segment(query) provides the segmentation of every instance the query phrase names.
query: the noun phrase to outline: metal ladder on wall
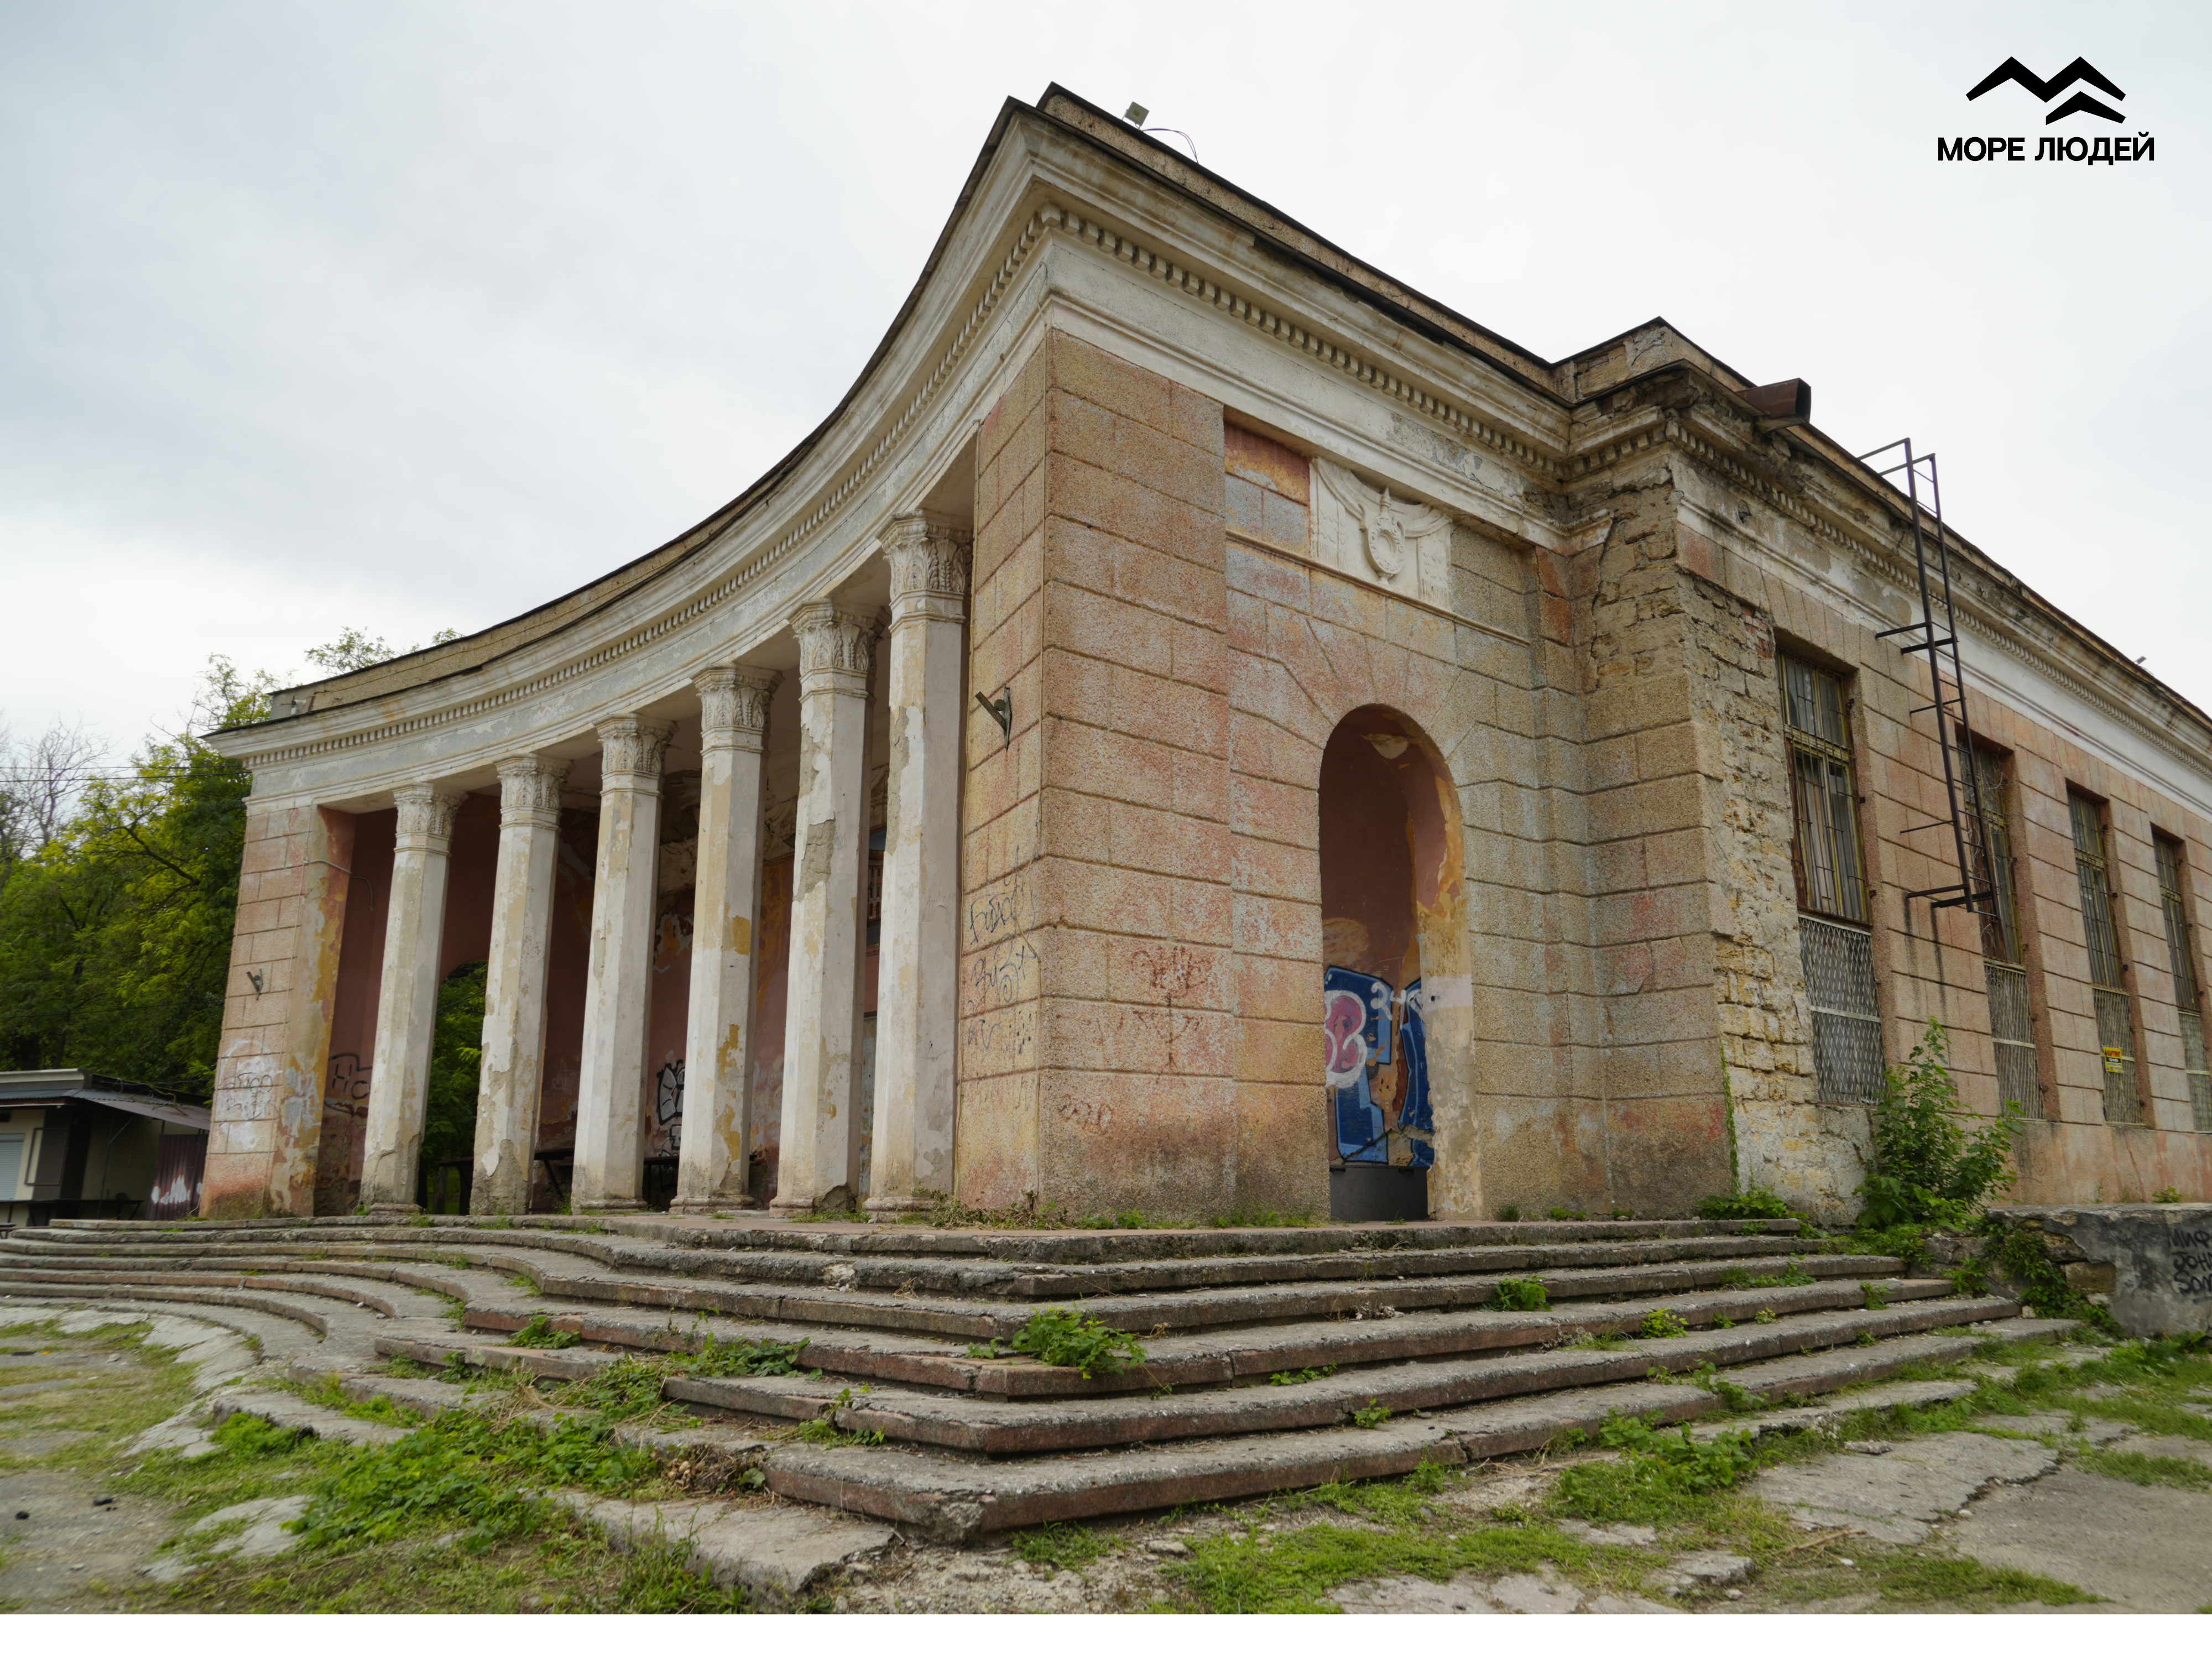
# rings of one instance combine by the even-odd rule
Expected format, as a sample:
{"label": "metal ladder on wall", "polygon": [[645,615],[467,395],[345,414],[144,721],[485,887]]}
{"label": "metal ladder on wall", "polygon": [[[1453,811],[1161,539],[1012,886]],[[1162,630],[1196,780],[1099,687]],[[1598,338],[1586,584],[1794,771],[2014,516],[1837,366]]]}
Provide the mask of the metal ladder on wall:
{"label": "metal ladder on wall", "polygon": [[1924,653],[1931,677],[1932,702],[1910,711],[1936,713],[1948,814],[1906,829],[1909,835],[1948,827],[1959,874],[1958,881],[1906,893],[1905,899],[1925,898],[1933,908],[1961,908],[1978,916],[1994,916],[1996,895],[1962,674],[1936,453],[1917,453],[1909,436],[1856,458],[1864,464],[1901,449],[1903,459],[1876,471],[1886,479],[1899,475],[1909,510],[1920,605],[1919,620],[1880,632],[1877,638],[1918,635],[1899,647],[1905,653]]}

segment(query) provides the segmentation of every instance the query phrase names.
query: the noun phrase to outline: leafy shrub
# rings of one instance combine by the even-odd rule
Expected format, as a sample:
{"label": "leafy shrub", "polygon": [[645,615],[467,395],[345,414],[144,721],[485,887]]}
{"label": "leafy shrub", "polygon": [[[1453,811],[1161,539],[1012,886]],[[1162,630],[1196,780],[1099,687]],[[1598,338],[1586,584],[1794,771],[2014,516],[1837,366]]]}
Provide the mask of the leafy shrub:
{"label": "leafy shrub", "polygon": [[1031,1315],[1010,1344],[1014,1350],[1030,1354],[1043,1364],[1076,1369],[1088,1380],[1096,1372],[1112,1374],[1146,1359],[1144,1350],[1134,1337],[1066,1308],[1045,1309]]}
{"label": "leafy shrub", "polygon": [[547,1316],[542,1313],[534,1316],[507,1339],[509,1346],[562,1349],[575,1346],[582,1340],[576,1331],[555,1329]]}
{"label": "leafy shrub", "polygon": [[1948,1036],[1941,1023],[1932,1018],[1904,1069],[1887,1072],[1882,1094],[1872,1112],[1873,1165],[1858,1193],[1866,1201],[1861,1229],[1881,1229],[1907,1222],[1964,1226],[1990,1194],[2010,1188],[2015,1177],[2007,1166],[2013,1142],[2021,1132],[2025,1115],[2015,1103],[2004,1103],[1997,1118],[1971,1136],[1961,1123],[1977,1116],[1961,1104],[1948,1066]]}
{"label": "leafy shrub", "polygon": [[1862,1281],[1861,1287],[1864,1298],[1864,1305],[1867,1310],[1881,1310],[1887,1307],[1889,1299],[1888,1295],[1880,1285],[1871,1282]]}
{"label": "leafy shrub", "polygon": [[1792,1213],[1785,1200],[1769,1189],[1755,1186],[1744,1193],[1712,1196],[1699,1201],[1694,1211],[1703,1219],[1741,1219],[1788,1218]]}
{"label": "leafy shrub", "polygon": [[1491,1305],[1497,1309],[1510,1311],[1547,1311],[1550,1306],[1547,1289],[1540,1281],[1533,1279],[1502,1279],[1494,1286]]}

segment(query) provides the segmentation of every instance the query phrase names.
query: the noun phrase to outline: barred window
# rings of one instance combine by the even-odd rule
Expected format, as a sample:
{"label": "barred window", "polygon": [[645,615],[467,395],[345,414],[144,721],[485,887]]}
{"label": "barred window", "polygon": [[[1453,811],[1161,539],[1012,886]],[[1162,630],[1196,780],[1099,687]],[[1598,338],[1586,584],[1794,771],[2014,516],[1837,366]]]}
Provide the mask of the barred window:
{"label": "barred window", "polygon": [[2027,978],[2024,963],[2013,849],[2009,834],[2004,758],[1991,751],[1977,749],[1973,756],[1981,817],[1979,855],[1984,863],[1981,883],[1993,894],[1992,912],[1981,917],[1984,966],[2000,1100],[2039,1109],[2041,1093]]}
{"label": "barred window", "polygon": [[1860,923],[1868,921],[1868,903],[1859,846],[1855,780],[1844,690],[1838,678],[1793,659],[1783,658],[1782,669],[1790,745],[1796,827],[1794,854],[1800,910]]}
{"label": "barred window", "polygon": [[1801,953],[1812,1018],[1814,1066],[1821,1099],[1870,1103],[1879,1097],[1883,1080],[1884,1055],[1856,813],[1856,793],[1844,690],[1837,677],[1786,656],[1781,661],[1795,815],[1793,854],[1799,897]]}
{"label": "barred window", "polygon": [[2069,798],[2085,934],[2103,1067],[2106,1118],[2110,1122],[2136,1124],[2144,1121],[2137,1085],[2132,1014],[2111,879],[2108,832],[2098,802],[2070,790]]}
{"label": "barred window", "polygon": [[2180,842],[2164,836],[2155,837],[2164,922],[2183,1040],[2195,1130],[2212,1133],[2212,1066],[2208,1066],[2194,939],[2187,913],[2185,852]]}

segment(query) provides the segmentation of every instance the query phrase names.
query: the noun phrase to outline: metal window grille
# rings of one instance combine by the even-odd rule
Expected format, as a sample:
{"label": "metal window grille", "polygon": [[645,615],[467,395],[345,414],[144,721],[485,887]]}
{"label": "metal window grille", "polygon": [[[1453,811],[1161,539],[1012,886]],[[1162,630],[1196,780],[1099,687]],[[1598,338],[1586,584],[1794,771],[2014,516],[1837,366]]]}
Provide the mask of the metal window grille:
{"label": "metal window grille", "polygon": [[1880,1013],[1876,999],[1870,935],[1865,930],[1800,915],[1801,950],[1812,1016],[1815,1070],[1821,1099],[1870,1103],[1880,1097],[1883,1081],[1884,1059]]}
{"label": "metal window grille", "polygon": [[2191,1094],[2194,1129],[2212,1133],[2212,1066],[2208,1066],[2203,1034],[2200,982],[2196,969],[2196,949],[2185,902],[2183,848],[2179,842],[2162,836],[2155,840],[2165,927],[2185,1051],[2185,1063]]}
{"label": "metal window grille", "polygon": [[2033,1110],[2039,1108],[2041,1095],[2027,977],[2024,969],[1993,962],[1984,963],[2000,1099]]}
{"label": "metal window grille", "polygon": [[1843,687],[1837,678],[1794,659],[1784,658],[1782,673],[1790,744],[1796,834],[1793,854],[1801,910],[1863,923],[1868,920],[1868,900],[1856,823],[1856,794]]}
{"label": "metal window grille", "polygon": [[2130,995],[2124,976],[2124,960],[2110,878],[2109,842],[2097,805],[2084,795],[2069,793],[2071,822],[2103,1070],[2106,1119],[2110,1122],[2136,1124],[2144,1121],[2137,1084]]}
{"label": "metal window grille", "polygon": [[1995,903],[1981,915],[1985,959],[2015,965],[2024,963],[2013,851],[2006,811],[2002,758],[1989,750],[1977,750],[1974,756],[1982,831],[1976,851],[1984,866],[1981,884],[1991,892]]}

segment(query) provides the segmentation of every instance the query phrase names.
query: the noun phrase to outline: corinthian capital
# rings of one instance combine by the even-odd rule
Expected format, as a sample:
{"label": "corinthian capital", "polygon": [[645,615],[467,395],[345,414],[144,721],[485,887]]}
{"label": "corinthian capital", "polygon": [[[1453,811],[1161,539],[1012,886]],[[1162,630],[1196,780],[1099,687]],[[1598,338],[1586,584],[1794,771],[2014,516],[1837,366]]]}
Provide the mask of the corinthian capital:
{"label": "corinthian capital", "polygon": [[959,620],[963,615],[969,576],[970,537],[916,515],[893,520],[886,534],[884,550],[890,568],[893,625],[915,616]]}
{"label": "corinthian capital", "polygon": [[791,624],[799,643],[802,690],[806,693],[834,692],[864,696],[872,663],[873,627],[868,619],[824,601],[802,606],[793,614]]}
{"label": "corinthian capital", "polygon": [[696,674],[692,682],[702,700],[702,749],[711,750],[731,748],[761,749],[771,696],[782,677],[776,672],[742,666],[717,666]]}
{"label": "corinthian capital", "polygon": [[398,817],[395,846],[399,849],[442,854],[448,850],[455,815],[466,793],[441,787],[427,782],[400,787],[393,792]]}
{"label": "corinthian capital", "polygon": [[504,760],[496,767],[501,783],[501,823],[557,827],[562,789],[570,769],[570,762],[524,755]]}
{"label": "corinthian capital", "polygon": [[596,729],[602,745],[602,787],[659,788],[664,752],[673,731],[672,724],[631,716],[623,716],[601,722]]}

